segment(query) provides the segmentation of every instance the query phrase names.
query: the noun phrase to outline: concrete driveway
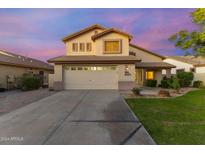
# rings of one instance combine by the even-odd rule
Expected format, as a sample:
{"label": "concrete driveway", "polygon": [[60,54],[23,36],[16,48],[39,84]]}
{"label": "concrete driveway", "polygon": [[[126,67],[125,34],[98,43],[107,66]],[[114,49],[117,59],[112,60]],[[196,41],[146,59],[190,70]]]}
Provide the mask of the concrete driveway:
{"label": "concrete driveway", "polygon": [[87,144],[155,144],[155,143],[141,124],[131,111],[126,103],[118,91],[110,90],[74,90],[70,91],[62,91],[21,108],[4,115],[0,117],[0,144]]}

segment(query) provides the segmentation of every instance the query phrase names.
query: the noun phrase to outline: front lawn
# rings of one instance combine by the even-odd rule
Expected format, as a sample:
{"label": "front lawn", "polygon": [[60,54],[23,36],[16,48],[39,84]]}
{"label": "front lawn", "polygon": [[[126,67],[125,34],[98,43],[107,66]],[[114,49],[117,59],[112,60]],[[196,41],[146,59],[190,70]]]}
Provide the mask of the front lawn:
{"label": "front lawn", "polygon": [[205,144],[205,89],[199,89],[201,90],[192,91],[183,96],[175,98],[161,99],[150,99],[146,98],[132,99],[127,99],[128,104],[143,124],[146,129],[157,143],[158,144]]}

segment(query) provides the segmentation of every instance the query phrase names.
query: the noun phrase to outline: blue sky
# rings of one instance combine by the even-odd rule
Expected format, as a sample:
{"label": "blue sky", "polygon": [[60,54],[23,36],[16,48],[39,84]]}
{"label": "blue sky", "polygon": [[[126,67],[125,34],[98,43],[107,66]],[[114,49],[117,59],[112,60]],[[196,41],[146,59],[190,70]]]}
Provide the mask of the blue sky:
{"label": "blue sky", "polygon": [[174,47],[174,44],[168,41],[168,37],[173,34],[182,29],[193,30],[198,28],[191,21],[190,13],[194,11],[194,9],[0,9],[0,49],[7,50],[19,54],[43,60],[46,60],[53,57],[65,54],[65,46],[61,40],[64,36],[82,29],[93,24],[101,24],[106,27],[111,27],[118,28],[133,35],[134,39],[131,42],[160,54],[165,55],[183,55],[185,52]]}

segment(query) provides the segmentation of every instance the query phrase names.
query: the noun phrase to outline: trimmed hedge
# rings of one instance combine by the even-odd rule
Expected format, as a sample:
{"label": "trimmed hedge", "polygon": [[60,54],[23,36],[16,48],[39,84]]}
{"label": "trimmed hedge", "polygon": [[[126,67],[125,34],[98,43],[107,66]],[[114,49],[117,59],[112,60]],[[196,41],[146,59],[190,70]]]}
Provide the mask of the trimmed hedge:
{"label": "trimmed hedge", "polygon": [[157,80],[146,80],[146,86],[151,87],[156,87],[157,85]]}
{"label": "trimmed hedge", "polygon": [[177,72],[177,77],[179,80],[180,86],[183,87],[189,87],[190,86],[192,81],[194,77],[193,73],[191,72],[179,72],[178,74]]}
{"label": "trimmed hedge", "polygon": [[203,82],[199,80],[198,81],[194,81],[193,86],[195,88],[199,88],[203,87]]}

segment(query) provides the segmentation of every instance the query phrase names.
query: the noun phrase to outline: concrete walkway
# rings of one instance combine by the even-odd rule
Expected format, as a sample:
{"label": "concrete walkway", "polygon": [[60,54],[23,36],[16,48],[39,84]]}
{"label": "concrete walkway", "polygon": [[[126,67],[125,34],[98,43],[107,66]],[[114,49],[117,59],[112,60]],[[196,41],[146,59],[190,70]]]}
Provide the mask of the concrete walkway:
{"label": "concrete walkway", "polygon": [[0,144],[87,144],[155,144],[155,143],[138,120],[133,114],[124,100],[120,95],[118,91],[110,90],[81,90],[76,91],[63,91],[50,96],[19,109],[4,115],[0,117]]}

